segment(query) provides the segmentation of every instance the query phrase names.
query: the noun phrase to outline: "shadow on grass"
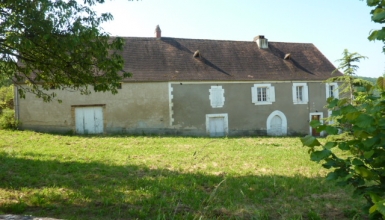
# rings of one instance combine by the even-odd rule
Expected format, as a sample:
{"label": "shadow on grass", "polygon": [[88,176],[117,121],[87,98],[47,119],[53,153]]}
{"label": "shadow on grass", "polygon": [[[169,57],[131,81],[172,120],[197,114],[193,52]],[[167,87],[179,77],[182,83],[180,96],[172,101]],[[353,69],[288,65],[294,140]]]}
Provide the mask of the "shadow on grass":
{"label": "shadow on grass", "polygon": [[[199,173],[185,173],[164,169],[151,169],[146,165],[141,166],[131,165],[129,159],[124,166],[109,165],[98,163],[63,162],[48,160],[41,160],[18,158],[9,154],[1,153],[0,158],[0,210],[4,213],[18,213],[69,219],[191,219],[203,217],[203,219],[318,219],[350,219],[357,213],[359,203],[350,198],[350,190],[333,187],[333,183],[324,182],[322,177],[309,178],[301,176],[288,177],[273,175],[249,176],[230,176],[223,172],[210,174]],[[22,155],[32,159],[34,155]]]}

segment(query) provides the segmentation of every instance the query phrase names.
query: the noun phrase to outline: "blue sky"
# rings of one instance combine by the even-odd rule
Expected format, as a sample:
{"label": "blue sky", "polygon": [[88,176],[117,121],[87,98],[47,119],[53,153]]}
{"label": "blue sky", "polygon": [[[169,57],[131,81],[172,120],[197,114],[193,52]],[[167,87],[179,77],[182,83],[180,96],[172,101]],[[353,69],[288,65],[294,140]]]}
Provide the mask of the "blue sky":
{"label": "blue sky", "polygon": [[124,0],[111,0],[94,8],[99,12],[109,12],[113,14],[114,20],[103,24],[102,27],[113,36],[126,36],[153,37],[155,28],[159,24],[162,31],[162,36],[180,38],[231,40],[242,41],[251,41],[256,35],[263,35],[273,42],[294,42],[313,43],[334,65],[338,67],[336,60],[341,58],[341,54],[345,48],[352,52],[357,52],[370,58],[360,62],[357,74],[361,76],[378,77],[385,73],[385,56],[382,52],[382,42],[369,42],[367,38],[371,30],[383,27],[371,21],[369,13],[371,9],[366,5],[366,1],[354,0],[268,0],[151,0],[132,1]]}

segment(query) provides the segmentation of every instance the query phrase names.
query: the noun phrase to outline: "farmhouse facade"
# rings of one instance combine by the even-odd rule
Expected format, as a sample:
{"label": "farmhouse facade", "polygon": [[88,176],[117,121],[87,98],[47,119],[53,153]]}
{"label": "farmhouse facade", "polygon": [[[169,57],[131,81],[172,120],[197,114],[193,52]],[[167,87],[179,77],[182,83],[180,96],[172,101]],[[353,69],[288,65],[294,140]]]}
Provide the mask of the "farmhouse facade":
{"label": "farmhouse facade", "polygon": [[158,27],[154,38],[132,37],[124,37],[125,45],[122,55],[125,61],[125,70],[132,73],[132,77],[124,79],[118,94],[102,93],[93,93],[89,95],[81,95],[77,92],[65,91],[55,91],[62,103],[45,103],[40,99],[27,94],[26,99],[16,99],[16,116],[21,122],[21,128],[44,131],[66,132],[72,130],[79,134],[90,133],[167,134],[178,135],[208,136],[245,135],[290,135],[314,133],[309,124],[309,120],[320,120],[329,115],[325,108],[327,97],[338,95],[338,84],[328,84],[324,82],[335,68],[313,44],[305,43],[292,43],[270,42],[263,36],[256,36],[253,41],[239,41],[186,39],[162,37]]}

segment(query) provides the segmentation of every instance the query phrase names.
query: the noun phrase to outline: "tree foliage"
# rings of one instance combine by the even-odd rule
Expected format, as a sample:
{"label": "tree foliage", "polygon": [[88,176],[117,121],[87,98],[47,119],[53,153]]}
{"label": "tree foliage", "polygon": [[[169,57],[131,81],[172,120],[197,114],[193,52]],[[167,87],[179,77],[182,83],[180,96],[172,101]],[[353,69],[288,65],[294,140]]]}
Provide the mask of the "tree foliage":
{"label": "tree foliage", "polygon": [[67,1],[61,0],[16,0],[12,1],[0,1],[0,78],[9,78],[31,85],[20,90],[22,96],[28,91],[33,93],[47,101],[51,100],[55,95],[50,88],[80,90],[82,94],[89,94],[91,86],[97,91],[109,91],[116,93],[122,77],[129,77],[129,73],[123,71],[123,60],[118,51],[123,48],[123,41],[119,38],[112,38],[100,28],[100,24],[113,18],[109,13],[98,14],[91,9],[93,5],[104,2],[104,0],[84,0],[83,4],[77,3],[80,1],[72,0]]}
{"label": "tree foliage", "polygon": [[344,75],[354,76],[359,67],[356,63],[360,62],[363,59],[367,59],[367,57],[359,54],[360,53],[354,52],[349,52],[348,49],[344,49],[343,53],[342,54],[342,58],[337,60],[340,64],[339,63],[338,69],[342,70]]}
{"label": "tree foliage", "polygon": [[[350,53],[345,49],[340,67],[344,72],[344,76],[340,77],[333,77],[332,81],[342,80],[347,86],[350,96],[343,96],[341,99],[329,98],[327,108],[332,111],[332,115],[331,120],[335,123],[326,125],[322,124],[318,121],[313,121],[309,124],[320,132],[323,131],[329,135],[323,144],[314,137],[310,135],[301,138],[303,145],[309,147],[309,151],[311,160],[322,163],[323,167],[331,170],[326,177],[329,180],[336,180],[338,184],[343,186],[348,185],[355,187],[355,194],[362,195],[367,199],[367,205],[365,208],[371,219],[385,219],[385,108],[385,79],[381,76],[373,87],[370,83],[360,85],[359,89],[354,89],[358,82],[354,76],[355,70],[359,67],[351,63],[365,58],[356,53]],[[367,0],[368,6],[375,7],[371,12],[373,22],[385,23],[385,0]],[[371,40],[379,40],[385,42],[385,28],[372,31],[368,39]],[[385,53],[385,47],[383,49]]]}
{"label": "tree foliage", "polygon": [[359,67],[356,63],[360,62],[363,59],[367,59],[367,57],[359,54],[360,53],[354,52],[352,53],[347,50],[349,49],[344,49],[341,59],[337,60],[340,63],[337,69],[333,73],[337,72],[339,70],[343,71],[343,76],[332,77],[326,81],[329,82],[343,82],[340,88],[340,92],[350,97],[349,100],[351,103],[354,101],[353,94],[355,88],[364,86],[365,87],[370,87],[373,85],[367,81],[356,76],[356,72]]}
{"label": "tree foliage", "polygon": [[[378,23],[382,24],[385,23],[385,0],[367,0],[367,5],[371,7],[373,7],[375,8],[371,10],[371,17],[372,21]],[[380,29],[371,31],[370,35],[369,35],[368,39],[372,41],[377,40],[382,41],[385,43],[385,27],[383,27]],[[385,54],[385,45],[383,47],[383,51]]]}
{"label": "tree foliage", "polygon": [[368,81],[369,82],[374,85],[377,81],[378,77],[371,77],[361,76],[357,76],[357,78]]}
{"label": "tree foliage", "polygon": [[19,124],[15,118],[14,105],[14,101],[13,103],[14,97],[14,88],[11,84],[10,86],[6,86],[0,87],[0,129],[16,129],[18,124]]}
{"label": "tree foliage", "polygon": [[342,186],[350,184],[355,187],[355,194],[362,195],[367,199],[368,205],[366,209],[370,215],[371,219],[377,219],[385,216],[385,113],[385,80],[381,76],[376,87],[371,88],[371,91],[375,88],[377,92],[375,93],[369,91],[359,105],[351,104],[347,98],[340,99],[328,99],[328,107],[332,112],[333,120],[337,121],[337,124],[328,125],[324,125],[317,121],[312,121],[311,126],[316,128],[319,132],[324,131],[328,133],[326,143],[322,144],[316,138],[309,135],[301,139],[302,143],[309,148],[311,160],[318,162],[322,162],[323,167],[331,170],[326,178],[329,180],[337,180],[337,183]]}
{"label": "tree foliage", "polygon": [[6,109],[6,108],[10,109],[14,109],[14,87],[12,86],[5,86],[0,88],[0,115],[2,111],[2,109]]}
{"label": "tree foliage", "polygon": [[12,81],[10,77],[6,75],[1,73],[1,67],[0,69],[0,88],[4,86],[10,86],[12,83]]}

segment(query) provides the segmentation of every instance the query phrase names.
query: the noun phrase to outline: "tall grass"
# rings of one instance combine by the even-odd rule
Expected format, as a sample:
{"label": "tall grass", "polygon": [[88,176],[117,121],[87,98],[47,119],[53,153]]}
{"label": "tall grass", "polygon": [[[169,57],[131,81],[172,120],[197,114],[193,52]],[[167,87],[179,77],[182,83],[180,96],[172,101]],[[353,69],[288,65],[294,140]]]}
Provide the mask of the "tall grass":
{"label": "tall grass", "polygon": [[326,182],[324,178],[326,171],[318,164],[311,162],[305,148],[301,144],[298,138],[224,138],[212,139],[208,138],[101,136],[65,136],[22,131],[8,131],[0,130],[0,213],[18,213],[69,219],[346,219],[359,218],[362,200],[351,198],[352,189],[336,187],[333,182]]}

